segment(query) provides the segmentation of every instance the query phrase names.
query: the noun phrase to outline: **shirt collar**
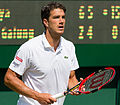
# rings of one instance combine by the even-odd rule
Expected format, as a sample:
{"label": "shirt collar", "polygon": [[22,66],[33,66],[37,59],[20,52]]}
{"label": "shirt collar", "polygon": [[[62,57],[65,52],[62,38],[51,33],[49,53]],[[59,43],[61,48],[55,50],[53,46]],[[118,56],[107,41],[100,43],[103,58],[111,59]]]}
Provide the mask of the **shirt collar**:
{"label": "shirt collar", "polygon": [[51,48],[51,46],[47,40],[45,36],[45,33],[41,34],[43,35],[43,37],[42,41],[45,48]]}
{"label": "shirt collar", "polygon": [[[45,36],[45,33],[41,34],[43,35],[43,37],[42,41],[45,48],[53,48],[51,46],[47,40]],[[57,49],[61,50],[63,46],[63,38],[61,36],[59,45]]]}

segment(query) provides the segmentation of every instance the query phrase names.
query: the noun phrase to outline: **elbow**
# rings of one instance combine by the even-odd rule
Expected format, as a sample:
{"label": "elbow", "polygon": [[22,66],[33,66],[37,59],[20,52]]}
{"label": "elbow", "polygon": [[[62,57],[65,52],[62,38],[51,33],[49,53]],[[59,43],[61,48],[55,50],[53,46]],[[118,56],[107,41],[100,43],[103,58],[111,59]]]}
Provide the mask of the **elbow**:
{"label": "elbow", "polygon": [[10,83],[10,80],[8,76],[6,75],[5,74],[4,81],[4,85],[8,87]]}
{"label": "elbow", "polygon": [[4,82],[5,86],[10,87],[10,85],[11,85],[13,80],[13,76],[10,70],[8,68],[8,70],[5,75],[4,78]]}
{"label": "elbow", "polygon": [[9,68],[4,77],[4,83],[6,87],[7,85],[7,87],[12,89],[17,83],[16,81],[18,80],[19,75],[18,75],[10,69]]}

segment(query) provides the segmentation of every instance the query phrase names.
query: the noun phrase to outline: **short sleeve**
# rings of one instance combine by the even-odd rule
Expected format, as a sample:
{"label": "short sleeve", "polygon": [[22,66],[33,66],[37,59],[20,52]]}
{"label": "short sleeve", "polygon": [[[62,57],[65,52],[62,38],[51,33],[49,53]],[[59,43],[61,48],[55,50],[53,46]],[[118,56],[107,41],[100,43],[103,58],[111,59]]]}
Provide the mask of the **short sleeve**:
{"label": "short sleeve", "polygon": [[71,55],[71,70],[75,70],[79,68],[78,60],[77,59],[75,51],[75,47],[72,43],[71,50],[72,48]]}
{"label": "short sleeve", "polygon": [[25,69],[29,68],[30,64],[30,52],[28,47],[24,45],[22,45],[17,51],[13,61],[11,63],[9,67],[11,70],[19,74],[19,75],[23,75],[23,73],[27,70]]}

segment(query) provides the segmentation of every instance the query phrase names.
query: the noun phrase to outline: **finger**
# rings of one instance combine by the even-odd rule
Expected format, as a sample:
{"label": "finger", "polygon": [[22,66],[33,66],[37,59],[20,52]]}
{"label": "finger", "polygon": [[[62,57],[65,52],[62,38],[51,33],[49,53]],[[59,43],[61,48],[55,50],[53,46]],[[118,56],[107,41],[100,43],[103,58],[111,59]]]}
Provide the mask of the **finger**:
{"label": "finger", "polygon": [[56,101],[50,100],[50,101],[51,103],[49,104],[52,104]]}
{"label": "finger", "polygon": [[73,92],[69,92],[70,95],[74,95],[74,93]]}
{"label": "finger", "polygon": [[45,102],[47,102],[47,104],[52,104],[52,103],[49,99]]}
{"label": "finger", "polygon": [[58,100],[54,99],[56,98],[50,97],[50,101],[54,103],[55,102]]}
{"label": "finger", "polygon": [[82,91],[85,91],[85,86],[84,84],[81,88]]}
{"label": "finger", "polygon": [[81,94],[79,91],[75,91],[76,92],[72,92],[74,93],[72,94],[77,96]]}
{"label": "finger", "polygon": [[85,92],[85,88],[81,89]]}
{"label": "finger", "polygon": [[74,94],[76,95],[76,96],[80,94],[77,90]]}
{"label": "finger", "polygon": [[80,81],[83,81],[83,78],[80,78]]}
{"label": "finger", "polygon": [[47,100],[47,105],[50,104],[54,104],[52,103],[56,102],[56,99],[52,98],[51,98]]}

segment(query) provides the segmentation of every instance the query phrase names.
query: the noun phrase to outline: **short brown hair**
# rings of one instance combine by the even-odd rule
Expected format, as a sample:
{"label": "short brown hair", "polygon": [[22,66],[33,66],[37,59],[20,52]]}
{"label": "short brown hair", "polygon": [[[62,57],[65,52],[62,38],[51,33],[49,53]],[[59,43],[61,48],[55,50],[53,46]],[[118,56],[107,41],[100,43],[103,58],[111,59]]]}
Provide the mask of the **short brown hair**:
{"label": "short brown hair", "polygon": [[66,8],[60,3],[56,2],[51,2],[49,3],[45,6],[42,7],[41,12],[41,16],[42,22],[43,24],[43,19],[47,19],[48,20],[50,15],[50,11],[58,8],[63,9],[64,12],[66,12]]}

